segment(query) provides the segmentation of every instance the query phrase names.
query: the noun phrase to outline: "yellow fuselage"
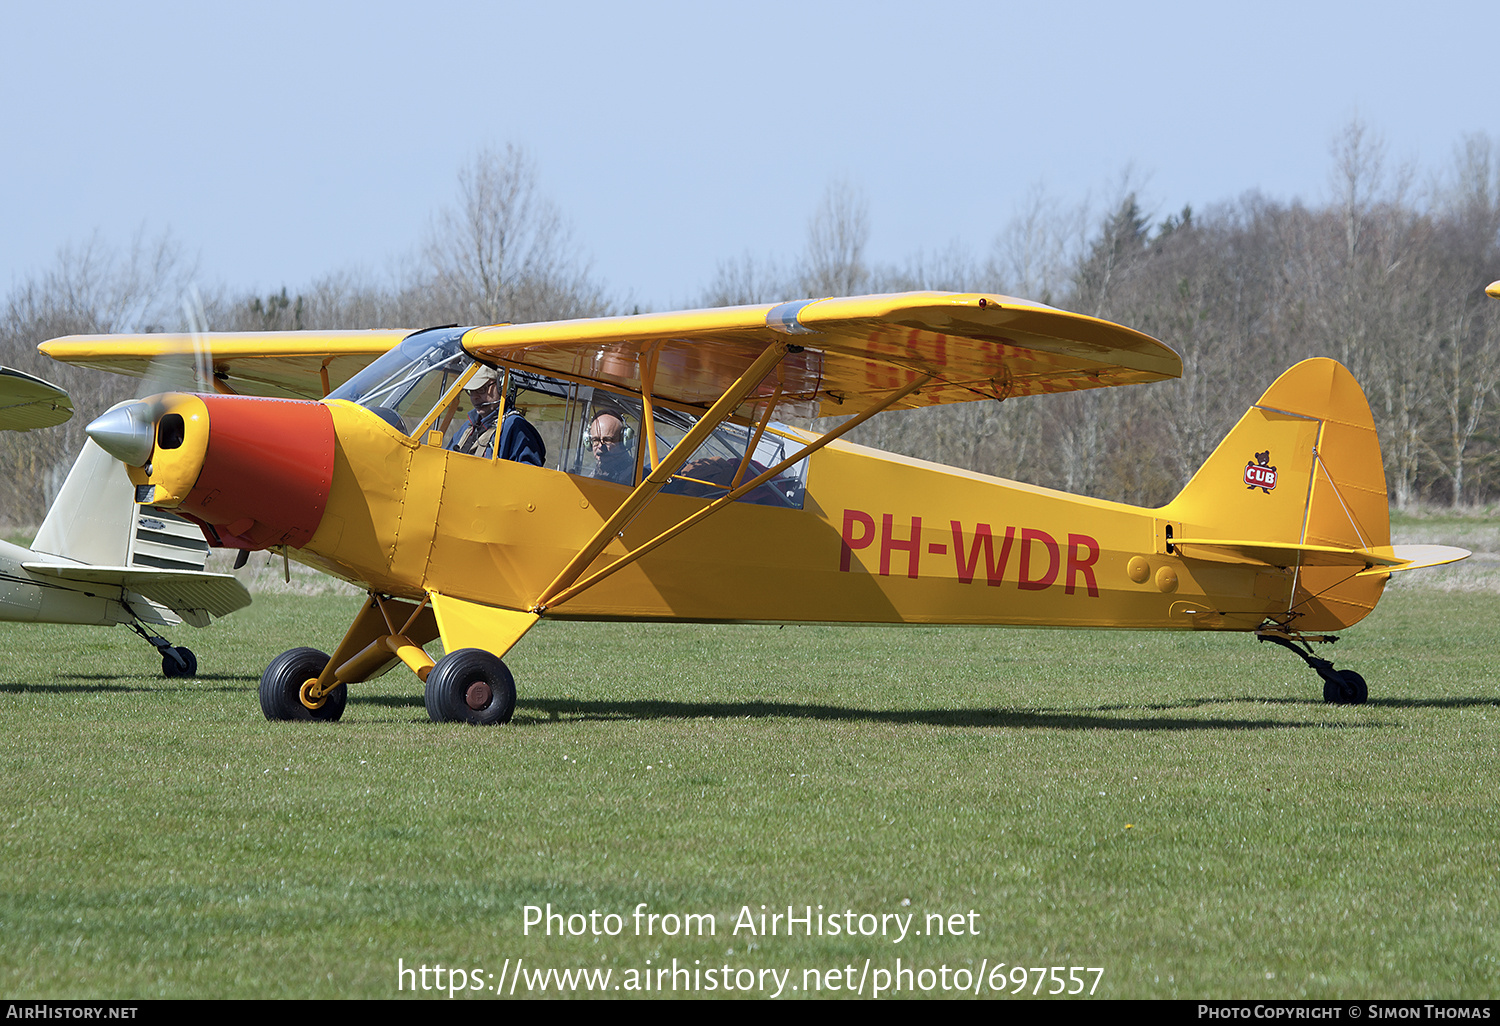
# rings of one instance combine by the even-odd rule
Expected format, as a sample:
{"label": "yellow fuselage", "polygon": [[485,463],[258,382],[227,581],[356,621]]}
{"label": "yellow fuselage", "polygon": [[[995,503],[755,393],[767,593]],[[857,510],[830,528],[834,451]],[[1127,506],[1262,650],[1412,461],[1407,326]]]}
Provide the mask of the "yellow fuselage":
{"label": "yellow fuselage", "polygon": [[[1195,524],[1172,520],[1174,509],[1152,510],[1066,494],[835,442],[810,456],[804,510],[734,503],[601,582],[544,611],[555,618],[704,621],[897,623],[1253,630],[1329,574],[1327,569],[1284,570],[1231,557],[1189,558],[1168,550],[1168,524],[1179,538],[1192,536]],[[629,494],[627,487],[559,471],[454,453],[407,438],[358,405],[330,402],[335,438],[334,472],[322,521],[297,558],[376,592],[417,599],[430,591],[485,605],[530,610],[555,576]],[[602,567],[706,505],[704,499],[661,493],[594,562]],[[1345,627],[1372,609],[1386,578],[1379,576],[1341,585],[1341,612],[1300,622],[1307,630]]]}

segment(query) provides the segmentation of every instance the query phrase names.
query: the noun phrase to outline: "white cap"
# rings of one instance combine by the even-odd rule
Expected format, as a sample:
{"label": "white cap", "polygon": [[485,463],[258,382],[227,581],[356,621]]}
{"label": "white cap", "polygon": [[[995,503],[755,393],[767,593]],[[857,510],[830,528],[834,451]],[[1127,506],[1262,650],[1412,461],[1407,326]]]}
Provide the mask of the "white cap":
{"label": "white cap", "polygon": [[484,388],[496,380],[497,374],[496,369],[482,364],[473,376],[464,387],[468,391],[473,392]]}

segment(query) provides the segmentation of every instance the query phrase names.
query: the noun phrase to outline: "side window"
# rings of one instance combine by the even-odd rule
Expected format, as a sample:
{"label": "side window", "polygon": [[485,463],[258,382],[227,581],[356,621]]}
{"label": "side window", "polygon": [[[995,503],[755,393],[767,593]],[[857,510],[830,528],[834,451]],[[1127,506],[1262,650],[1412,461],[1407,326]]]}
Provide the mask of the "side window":
{"label": "side window", "polygon": [[[566,451],[560,469],[572,474],[634,486],[638,465],[646,475],[651,469],[650,447],[642,433],[643,407],[639,397],[586,386],[576,386],[567,417]],[[779,433],[776,423],[763,432],[748,460],[744,456],[755,427],[725,422],[708,438],[662,490],[666,493],[716,499],[782,461],[803,444],[796,438]],[[803,460],[742,496],[740,502],[803,509],[808,461]],[[653,411],[657,454],[663,460],[698,422],[693,415],[657,406]]]}
{"label": "side window", "polygon": [[512,460],[539,466],[556,466],[566,430],[566,414],[573,385],[530,373],[480,366],[457,387],[451,387],[422,422],[423,442],[439,435],[444,448],[463,455]]}
{"label": "side window", "polygon": [[415,365],[387,386],[367,398],[365,406],[404,433],[411,433],[417,430],[432,409],[452,387],[459,377],[471,364],[462,350],[446,356],[440,353],[433,354],[437,358],[428,366]]}
{"label": "side window", "polygon": [[569,424],[568,415],[576,385],[532,373],[512,370],[508,373],[505,408],[508,416],[514,410],[535,428],[545,446],[544,466],[561,469],[564,465]]}
{"label": "side window", "polygon": [[572,459],[564,469],[572,473],[625,485],[634,485],[638,461],[642,404],[638,398],[580,385],[576,398],[573,414],[570,418],[571,434],[569,442]]}
{"label": "side window", "polygon": [[[693,454],[662,491],[714,499],[758,476],[790,455],[800,444],[775,433],[771,426],[762,434],[748,460],[743,457],[754,431],[752,426],[727,422],[719,427]],[[803,460],[742,496],[738,501],[799,509],[803,507],[807,464]],[[694,422],[692,417],[673,411],[666,417],[658,417],[657,428],[658,449],[661,453],[682,440]]]}

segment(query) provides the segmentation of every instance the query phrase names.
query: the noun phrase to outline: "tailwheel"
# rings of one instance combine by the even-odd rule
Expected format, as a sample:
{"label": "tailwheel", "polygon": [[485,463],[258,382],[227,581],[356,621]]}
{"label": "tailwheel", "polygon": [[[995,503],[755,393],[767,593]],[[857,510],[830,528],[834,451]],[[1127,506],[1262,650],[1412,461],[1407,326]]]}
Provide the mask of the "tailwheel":
{"label": "tailwheel", "polygon": [[146,627],[141,621],[137,620],[128,624],[129,629],[155,647],[161,657],[162,675],[168,678],[190,678],[196,676],[197,662],[194,653],[186,647],[172,646],[169,640]]}
{"label": "tailwheel", "polygon": [[1310,643],[1314,641],[1332,643],[1338,640],[1336,636],[1320,635],[1305,635],[1277,626],[1268,625],[1257,631],[1257,640],[1273,642],[1297,654],[1323,681],[1323,696],[1326,703],[1333,704],[1362,705],[1368,701],[1368,688],[1363,676],[1352,670],[1335,670],[1332,662],[1313,655]]}
{"label": "tailwheel", "polygon": [[270,663],[260,679],[259,696],[263,713],[268,720],[311,720],[336,721],[342,717],[347,701],[347,685],[340,684],[318,699],[311,698],[309,690],[330,660],[327,654],[313,648],[299,648],[285,652]]}
{"label": "tailwheel", "polygon": [[509,670],[499,658],[482,649],[466,648],[449,653],[434,665],[426,678],[424,698],[429,717],[435,722],[464,722],[483,725],[509,722],[514,712],[516,697],[514,680]]}
{"label": "tailwheel", "polygon": [[169,646],[162,649],[162,674],[168,678],[190,678],[196,676],[197,664],[195,654],[187,648],[182,646]]}
{"label": "tailwheel", "polygon": [[1368,698],[1368,689],[1363,677],[1355,671],[1333,671],[1324,681],[1324,699],[1326,703],[1358,705],[1365,704]]}

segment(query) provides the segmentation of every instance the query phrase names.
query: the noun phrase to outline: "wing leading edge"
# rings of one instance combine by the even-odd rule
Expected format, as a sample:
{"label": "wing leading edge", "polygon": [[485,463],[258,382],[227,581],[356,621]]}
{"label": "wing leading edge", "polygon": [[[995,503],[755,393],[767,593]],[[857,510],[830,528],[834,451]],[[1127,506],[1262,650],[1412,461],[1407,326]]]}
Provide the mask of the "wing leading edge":
{"label": "wing leading edge", "polygon": [[211,364],[216,388],[229,393],[282,398],[319,399],[384,353],[411,332],[404,330],[385,330],[173,333],[65,336],[42,343],[38,350],[55,360],[142,378],[160,362],[180,362],[189,370],[200,355]]}

